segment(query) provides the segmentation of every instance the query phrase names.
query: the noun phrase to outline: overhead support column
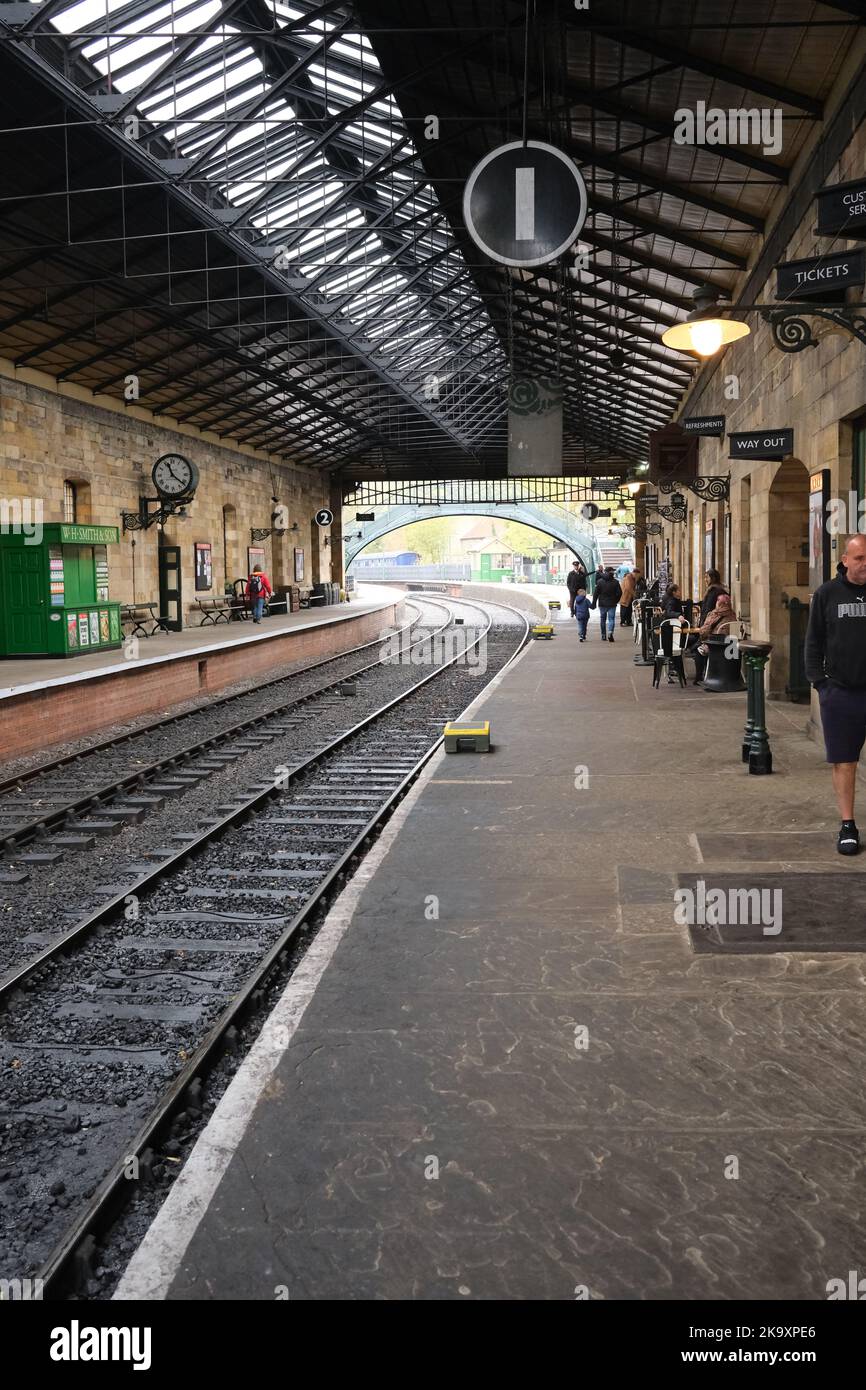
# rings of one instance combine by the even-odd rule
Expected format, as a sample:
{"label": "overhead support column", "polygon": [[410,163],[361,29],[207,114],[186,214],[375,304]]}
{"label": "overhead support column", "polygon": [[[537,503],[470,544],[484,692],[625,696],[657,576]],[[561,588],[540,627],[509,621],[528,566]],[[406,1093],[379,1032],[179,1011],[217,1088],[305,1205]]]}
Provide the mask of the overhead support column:
{"label": "overhead support column", "polygon": [[343,537],[343,509],[342,486],[338,478],[332,478],[331,482],[329,507],[333,515],[330,531],[331,542],[330,547],[331,581],[345,588],[345,567]]}

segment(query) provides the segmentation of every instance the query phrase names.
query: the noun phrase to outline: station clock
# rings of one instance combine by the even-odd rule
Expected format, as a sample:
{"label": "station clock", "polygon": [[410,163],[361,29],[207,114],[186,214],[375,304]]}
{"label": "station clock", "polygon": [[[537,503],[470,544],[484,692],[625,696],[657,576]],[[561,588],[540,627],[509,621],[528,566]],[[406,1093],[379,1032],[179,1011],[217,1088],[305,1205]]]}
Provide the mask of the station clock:
{"label": "station clock", "polygon": [[175,500],[192,496],[197,488],[199,477],[199,470],[195,464],[180,454],[167,454],[160,457],[153,466],[151,475],[154,487],[161,498]]}

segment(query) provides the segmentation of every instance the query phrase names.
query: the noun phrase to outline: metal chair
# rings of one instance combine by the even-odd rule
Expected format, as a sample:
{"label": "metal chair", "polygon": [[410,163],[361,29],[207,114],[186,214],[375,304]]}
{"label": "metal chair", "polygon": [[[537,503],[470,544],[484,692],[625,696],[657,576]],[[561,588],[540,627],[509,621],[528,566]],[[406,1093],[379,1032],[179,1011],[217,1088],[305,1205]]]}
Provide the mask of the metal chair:
{"label": "metal chair", "polygon": [[654,635],[654,663],[653,686],[659,687],[662,670],[675,673],[679,679],[681,688],[685,688],[687,683],[683,666],[683,654],[687,638],[688,625],[683,618],[670,618],[662,621]]}

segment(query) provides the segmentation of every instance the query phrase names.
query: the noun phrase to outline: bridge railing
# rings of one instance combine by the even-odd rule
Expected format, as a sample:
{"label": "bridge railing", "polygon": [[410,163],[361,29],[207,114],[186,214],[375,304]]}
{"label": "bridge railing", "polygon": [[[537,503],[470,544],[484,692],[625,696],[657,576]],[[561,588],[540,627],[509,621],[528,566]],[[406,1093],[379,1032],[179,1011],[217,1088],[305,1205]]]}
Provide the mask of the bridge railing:
{"label": "bridge railing", "polygon": [[346,568],[355,576],[356,582],[384,582],[405,580],[432,581],[442,580],[463,582],[471,580],[471,565],[456,563],[437,565],[402,565],[364,566],[355,568],[350,565]]}

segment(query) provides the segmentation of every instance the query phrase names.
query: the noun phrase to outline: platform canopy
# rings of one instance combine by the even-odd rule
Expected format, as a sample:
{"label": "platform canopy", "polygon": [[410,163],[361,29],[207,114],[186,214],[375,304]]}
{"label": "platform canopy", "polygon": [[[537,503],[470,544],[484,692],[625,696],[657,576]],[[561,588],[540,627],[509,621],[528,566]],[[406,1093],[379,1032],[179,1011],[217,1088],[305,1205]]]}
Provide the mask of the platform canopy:
{"label": "platform canopy", "polygon": [[[142,406],[284,459],[341,472],[347,479],[497,476],[506,468],[506,390],[511,374],[559,375],[564,387],[564,470],[574,475],[627,469],[645,457],[647,431],[671,419],[691,378],[691,362],[660,344],[660,332],[683,318],[699,285],[730,291],[764,230],[768,212],[810,139],[856,35],[862,5],[794,0],[759,6],[752,0],[595,0],[583,11],[568,0],[531,0],[502,0],[359,0],[356,4],[302,0],[46,0],[0,4],[0,160],[4,172],[0,356],[121,400],[135,377]],[[495,146],[524,134],[528,138],[554,142],[579,164],[590,205],[578,248],[553,265],[520,270],[490,261],[471,241],[462,222],[463,188],[474,165]],[[744,144],[698,147],[676,141],[675,111],[705,107],[781,110],[781,149]]]}

